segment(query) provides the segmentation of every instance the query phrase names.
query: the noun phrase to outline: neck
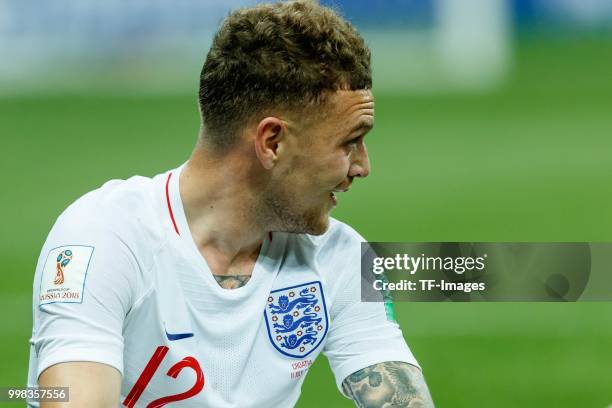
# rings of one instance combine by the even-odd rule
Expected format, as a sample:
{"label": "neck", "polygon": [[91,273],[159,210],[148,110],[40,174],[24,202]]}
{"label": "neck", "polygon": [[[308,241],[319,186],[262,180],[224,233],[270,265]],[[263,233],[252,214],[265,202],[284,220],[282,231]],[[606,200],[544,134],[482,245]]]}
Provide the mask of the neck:
{"label": "neck", "polygon": [[188,225],[195,243],[206,260],[214,274],[223,275],[231,272],[230,267],[234,264],[240,264],[257,258],[260,247],[267,233],[265,223],[258,219],[258,203],[252,187],[252,170],[240,152],[228,153],[221,158],[208,155],[201,149],[196,149],[180,176],[180,193]]}

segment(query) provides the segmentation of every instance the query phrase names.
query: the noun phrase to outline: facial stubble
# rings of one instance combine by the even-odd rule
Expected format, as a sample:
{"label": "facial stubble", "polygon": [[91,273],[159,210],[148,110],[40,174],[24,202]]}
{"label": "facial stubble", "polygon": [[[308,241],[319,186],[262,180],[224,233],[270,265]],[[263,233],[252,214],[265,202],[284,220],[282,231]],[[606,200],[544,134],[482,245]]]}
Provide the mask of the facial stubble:
{"label": "facial stubble", "polygon": [[274,226],[274,230],[278,231],[294,233],[304,233],[314,235],[321,235],[326,231],[329,225],[329,221],[328,214],[324,214],[323,202],[320,206],[306,209],[300,208],[296,201],[298,198],[280,184],[274,184],[264,191],[262,202],[266,212],[271,219],[270,224]]}

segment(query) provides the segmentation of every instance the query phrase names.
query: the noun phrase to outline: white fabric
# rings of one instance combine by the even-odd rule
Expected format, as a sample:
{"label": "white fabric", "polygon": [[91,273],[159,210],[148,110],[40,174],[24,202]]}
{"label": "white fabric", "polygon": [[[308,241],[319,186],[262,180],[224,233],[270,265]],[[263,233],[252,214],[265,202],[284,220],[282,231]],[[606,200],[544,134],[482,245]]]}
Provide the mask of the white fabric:
{"label": "white fabric", "polygon": [[[123,374],[120,407],[156,351],[159,364],[134,406],[142,408],[156,399],[194,389],[192,397],[171,404],[178,407],[290,407],[296,403],[308,367],[322,351],[328,357],[339,388],[346,377],[359,369],[384,361],[402,361],[417,365],[396,324],[387,320],[383,303],[360,303],[360,243],[364,239],[347,225],[332,219],[329,230],[322,236],[276,233],[264,242],[251,279],[244,287],[231,290],[220,288],[191,238],[178,191],[179,169],[152,178],[134,177],[124,181],[112,181],[76,201],[58,218],[43,247],[35,275],[33,302],[34,324],[32,333],[28,385],[35,386],[40,373],[53,364],[72,361],[92,361],[111,365]],[[295,358],[284,353],[299,353],[274,343],[272,338],[282,338],[284,334],[268,333],[268,325],[273,325],[272,300],[308,283],[310,291],[318,296],[317,287],[323,287],[323,297],[304,308],[292,311],[300,316],[319,310],[317,323],[306,328],[316,334],[316,342],[303,346],[308,355]],[[82,259],[88,252],[77,252],[63,269],[66,282],[73,282],[75,274],[83,281],[80,302],[49,301],[49,296],[41,298],[40,290],[62,286],[47,280],[56,277],[58,251],[71,248],[93,248],[85,272]],[[197,366],[201,367],[205,385],[198,385]],[[174,366],[175,379],[168,372]],[[166,196],[166,182],[171,175]],[[170,212],[175,217],[177,233]]]}

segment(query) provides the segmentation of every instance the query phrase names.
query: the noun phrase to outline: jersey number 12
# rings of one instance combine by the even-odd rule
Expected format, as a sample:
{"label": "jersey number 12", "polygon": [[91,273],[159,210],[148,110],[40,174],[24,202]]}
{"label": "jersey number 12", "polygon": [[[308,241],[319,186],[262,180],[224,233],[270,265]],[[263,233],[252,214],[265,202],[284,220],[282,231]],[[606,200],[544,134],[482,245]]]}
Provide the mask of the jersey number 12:
{"label": "jersey number 12", "polygon": [[[190,398],[202,391],[205,381],[203,372],[198,362],[194,357],[188,356],[172,366],[166,374],[175,379],[184,368],[190,368],[195,372],[196,376],[195,384],[188,390],[181,393],[163,397],[150,402],[146,408],[160,408],[170,403]],[[169,350],[168,346],[158,346],[153,354],[136,382],[122,403],[126,407],[133,408],[155,373]]]}

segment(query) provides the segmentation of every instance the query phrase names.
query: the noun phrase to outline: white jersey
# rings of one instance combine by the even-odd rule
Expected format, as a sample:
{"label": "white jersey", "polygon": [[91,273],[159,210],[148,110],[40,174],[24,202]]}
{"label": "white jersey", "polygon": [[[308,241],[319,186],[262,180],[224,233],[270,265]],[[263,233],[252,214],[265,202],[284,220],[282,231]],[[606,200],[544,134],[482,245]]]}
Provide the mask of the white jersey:
{"label": "white jersey", "polygon": [[332,219],[328,231],[319,237],[302,234],[272,233],[263,243],[250,280],[243,287],[229,290],[219,286],[192,239],[186,220],[178,188],[180,168],[152,178],[134,177],[125,181],[115,180],[82,197],[64,211],[50,232],[39,259],[34,280],[33,319],[28,386],[35,386],[39,375],[52,364],[74,361],[100,362],[116,368],[122,375],[121,399],[117,406],[136,407],[160,407],[169,403],[178,407],[291,407],[297,402],[307,369],[322,351],[328,358],[339,389],[347,376],[370,365],[386,361],[401,361],[417,365],[396,323],[387,319],[384,304],[360,302],[360,243],[364,239],[347,225]]}

